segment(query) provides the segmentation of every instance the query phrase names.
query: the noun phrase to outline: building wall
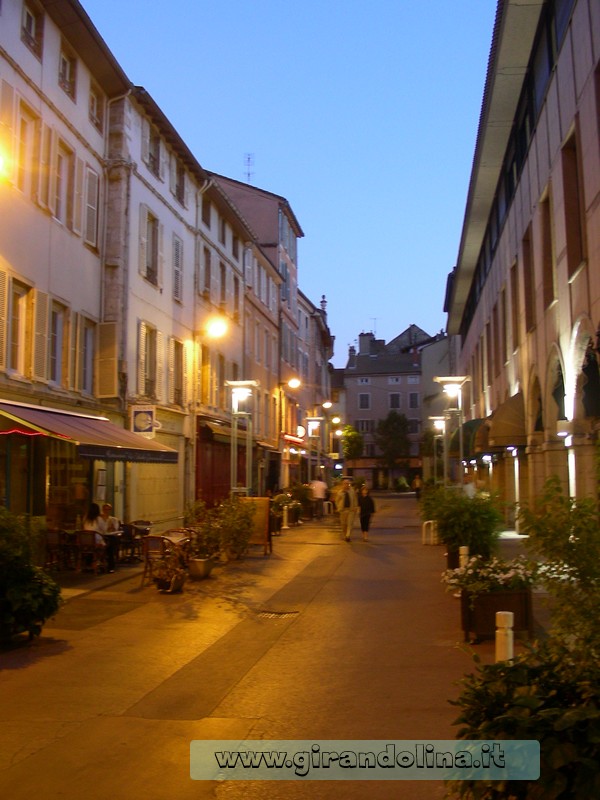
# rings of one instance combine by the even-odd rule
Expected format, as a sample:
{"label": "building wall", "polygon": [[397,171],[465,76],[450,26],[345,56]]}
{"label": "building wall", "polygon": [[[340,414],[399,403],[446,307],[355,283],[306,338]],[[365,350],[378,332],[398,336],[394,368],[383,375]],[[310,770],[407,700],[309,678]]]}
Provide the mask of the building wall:
{"label": "building wall", "polygon": [[[600,324],[600,207],[599,200],[600,184],[600,88],[598,66],[600,51],[600,12],[594,0],[577,1],[541,106],[514,196],[507,213],[484,286],[467,331],[463,331],[459,370],[472,377],[468,408],[472,418],[493,415],[512,395],[523,394],[527,447],[519,450],[520,467],[518,484],[511,489],[513,499],[533,499],[547,476],[555,473],[572,493],[589,494],[597,491],[593,474],[593,450],[597,435],[598,415],[585,412],[582,392],[589,381],[582,371],[588,357],[597,377],[596,333]],[[507,453],[497,453],[500,480],[510,486],[515,480]],[[561,415],[571,422],[572,437],[558,438],[557,424]],[[568,468],[568,449],[573,452],[572,467]]]}

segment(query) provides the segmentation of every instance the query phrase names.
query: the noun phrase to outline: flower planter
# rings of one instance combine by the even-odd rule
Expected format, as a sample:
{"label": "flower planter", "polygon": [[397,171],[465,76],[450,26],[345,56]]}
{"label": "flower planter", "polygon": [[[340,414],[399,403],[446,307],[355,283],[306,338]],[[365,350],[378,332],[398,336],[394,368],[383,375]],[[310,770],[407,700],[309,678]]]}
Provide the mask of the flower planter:
{"label": "flower planter", "polygon": [[514,615],[513,631],[526,631],[530,639],[533,638],[533,619],[531,593],[530,588],[522,590],[496,591],[480,594],[474,596],[464,590],[461,595],[461,618],[465,641],[469,641],[469,635],[474,634],[476,639],[495,638],[496,624],[495,616],[497,611],[511,611]]}
{"label": "flower planter", "polygon": [[210,558],[190,558],[188,562],[188,569],[189,575],[192,580],[199,580],[208,578],[211,573],[215,563],[214,559],[209,557]]}

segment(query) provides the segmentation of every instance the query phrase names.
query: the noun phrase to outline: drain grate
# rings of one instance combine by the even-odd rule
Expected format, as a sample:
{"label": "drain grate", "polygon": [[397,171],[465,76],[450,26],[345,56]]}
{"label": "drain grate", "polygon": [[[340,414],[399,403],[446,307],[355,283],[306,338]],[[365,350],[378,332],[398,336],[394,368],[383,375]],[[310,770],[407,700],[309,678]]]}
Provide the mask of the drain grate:
{"label": "drain grate", "polygon": [[264,610],[258,612],[258,616],[262,618],[271,619],[280,619],[294,616],[298,614],[298,611],[276,611]]}

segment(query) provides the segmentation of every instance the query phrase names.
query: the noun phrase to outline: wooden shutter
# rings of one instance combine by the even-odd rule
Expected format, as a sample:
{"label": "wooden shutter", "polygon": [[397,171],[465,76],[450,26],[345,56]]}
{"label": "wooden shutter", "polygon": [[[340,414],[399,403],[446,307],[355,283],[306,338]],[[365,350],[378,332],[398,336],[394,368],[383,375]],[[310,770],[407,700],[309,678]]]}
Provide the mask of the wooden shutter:
{"label": "wooden shutter", "polygon": [[0,84],[0,145],[6,155],[8,163],[8,172],[11,177],[14,173],[14,161],[13,157],[14,149],[14,88],[3,79]]}
{"label": "wooden shutter", "polygon": [[47,293],[36,290],[34,294],[34,327],[33,350],[33,375],[34,379],[43,381],[47,380],[48,344],[48,320],[49,298]]}
{"label": "wooden shutter", "polygon": [[98,339],[96,373],[97,392],[98,398],[112,398],[118,396],[118,349],[117,322],[105,322],[98,325]]}
{"label": "wooden shutter", "polygon": [[83,216],[83,198],[85,174],[85,166],[84,162],[81,158],[75,157],[74,188],[72,223],[72,231],[77,234],[82,234]]}
{"label": "wooden shutter", "polygon": [[138,330],[138,350],[137,373],[137,394],[141,396],[145,395],[146,365],[146,346],[147,326],[145,322],[141,321],[140,320]]}
{"label": "wooden shutter", "polygon": [[99,175],[89,167],[87,170],[86,191],[86,198],[84,239],[87,244],[96,247],[98,243],[98,238],[97,234],[98,228],[99,185]]}
{"label": "wooden shutter", "polygon": [[76,312],[72,312],[71,317],[70,344],[69,388],[73,390],[79,389],[80,385],[81,360],[80,356],[81,346],[80,348],[81,334],[81,316]]}
{"label": "wooden shutter", "polygon": [[164,399],[165,361],[165,338],[162,332],[155,330],[156,342],[156,390],[155,392],[157,401],[162,402]]}
{"label": "wooden shutter", "polygon": [[168,346],[168,384],[167,399],[170,404],[175,403],[175,387],[174,383],[175,379],[175,357],[176,343],[174,337],[169,337]]}
{"label": "wooden shutter", "polygon": [[0,270],[0,368],[5,370],[7,363],[7,355],[6,351],[7,339],[7,329],[8,321],[7,317],[8,297],[8,277],[6,271]]}
{"label": "wooden shutter", "polygon": [[183,241],[178,237],[174,235],[173,242],[173,299],[180,301],[183,299]]}
{"label": "wooden shutter", "polygon": [[148,218],[149,208],[144,204],[140,204],[139,227],[139,255],[138,272],[144,276],[147,274],[147,234]]}
{"label": "wooden shutter", "polygon": [[190,384],[193,374],[194,363],[193,365],[194,347],[192,341],[185,341],[183,348],[183,375],[182,398],[182,405],[187,406],[190,401],[192,393]]}

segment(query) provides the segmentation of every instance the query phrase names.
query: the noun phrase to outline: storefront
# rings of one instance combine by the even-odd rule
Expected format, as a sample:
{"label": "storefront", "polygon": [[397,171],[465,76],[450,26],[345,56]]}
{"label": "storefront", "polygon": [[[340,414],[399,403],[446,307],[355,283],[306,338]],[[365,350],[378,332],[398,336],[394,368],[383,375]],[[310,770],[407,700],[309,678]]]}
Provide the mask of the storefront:
{"label": "storefront", "polygon": [[49,523],[56,527],[73,526],[79,516],[83,516],[90,502],[114,501],[115,490],[121,494],[121,515],[126,516],[127,506],[124,463],[155,463],[176,465],[178,460],[177,450],[119,427],[107,418],[6,401],[0,401],[0,492],[0,504],[15,512],[47,517]]}

